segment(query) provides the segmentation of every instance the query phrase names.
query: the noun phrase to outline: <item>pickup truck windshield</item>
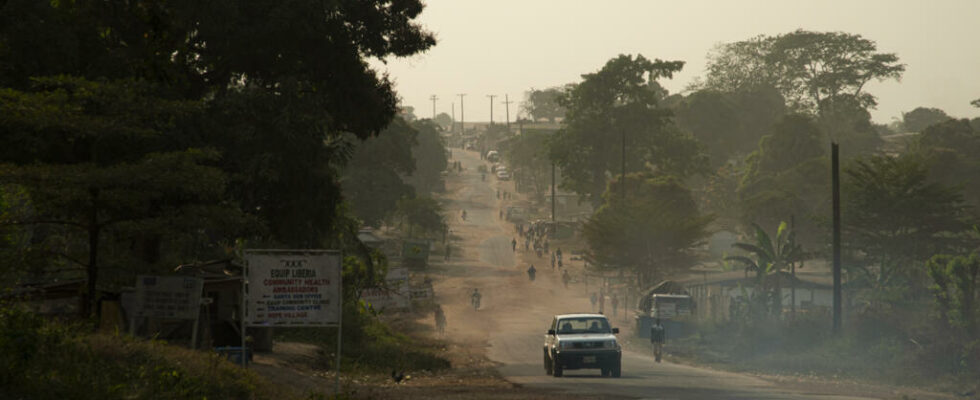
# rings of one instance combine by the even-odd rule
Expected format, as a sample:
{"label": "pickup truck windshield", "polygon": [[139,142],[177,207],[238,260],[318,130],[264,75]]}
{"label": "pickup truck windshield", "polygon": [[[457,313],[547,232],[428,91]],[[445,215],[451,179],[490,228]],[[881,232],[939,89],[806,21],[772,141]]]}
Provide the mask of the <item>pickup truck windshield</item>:
{"label": "pickup truck windshield", "polygon": [[599,333],[610,333],[611,331],[608,321],[604,318],[566,318],[558,321],[558,327],[557,334]]}

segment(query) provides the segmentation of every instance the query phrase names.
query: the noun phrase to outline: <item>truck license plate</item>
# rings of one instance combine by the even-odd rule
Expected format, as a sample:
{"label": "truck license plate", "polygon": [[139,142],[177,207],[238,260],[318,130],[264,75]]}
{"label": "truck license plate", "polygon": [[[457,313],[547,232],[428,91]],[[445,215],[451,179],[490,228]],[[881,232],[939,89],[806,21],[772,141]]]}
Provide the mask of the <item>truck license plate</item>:
{"label": "truck license plate", "polygon": [[596,361],[596,357],[594,356],[587,356],[583,357],[583,363],[589,364],[597,362]]}

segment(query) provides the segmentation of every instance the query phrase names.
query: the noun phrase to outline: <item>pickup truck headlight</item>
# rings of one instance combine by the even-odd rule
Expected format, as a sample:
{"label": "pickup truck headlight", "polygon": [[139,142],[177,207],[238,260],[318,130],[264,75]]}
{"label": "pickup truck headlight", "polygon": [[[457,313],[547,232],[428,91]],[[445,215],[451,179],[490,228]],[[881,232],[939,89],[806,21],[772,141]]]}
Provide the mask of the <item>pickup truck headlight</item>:
{"label": "pickup truck headlight", "polygon": [[603,346],[605,348],[615,348],[618,346],[617,345],[615,340],[606,340],[608,341],[604,341]]}

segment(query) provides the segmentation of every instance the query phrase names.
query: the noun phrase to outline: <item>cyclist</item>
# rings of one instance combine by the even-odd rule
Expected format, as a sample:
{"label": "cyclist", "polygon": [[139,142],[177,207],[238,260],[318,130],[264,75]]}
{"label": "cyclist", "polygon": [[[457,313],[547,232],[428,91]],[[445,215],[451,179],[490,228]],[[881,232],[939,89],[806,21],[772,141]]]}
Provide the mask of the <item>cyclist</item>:
{"label": "cyclist", "polygon": [[527,272],[530,281],[534,281],[535,280],[536,270],[533,264],[532,263],[527,271]]}

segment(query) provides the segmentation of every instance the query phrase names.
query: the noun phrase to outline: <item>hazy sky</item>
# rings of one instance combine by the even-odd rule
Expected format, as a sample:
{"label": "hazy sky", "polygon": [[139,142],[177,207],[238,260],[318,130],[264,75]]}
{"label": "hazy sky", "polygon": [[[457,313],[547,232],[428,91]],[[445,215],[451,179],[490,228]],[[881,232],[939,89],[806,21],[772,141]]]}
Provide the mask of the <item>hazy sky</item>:
{"label": "hazy sky", "polygon": [[509,118],[513,121],[524,92],[531,88],[544,88],[580,81],[580,74],[597,71],[606,61],[620,54],[641,54],[650,59],[685,60],[684,70],[673,79],[660,82],[673,93],[682,90],[693,78],[704,75],[705,55],[716,44],[741,40],[760,34],[774,35],[799,29],[855,33],[877,42],[879,52],[895,52],[908,67],[901,82],[871,83],[867,90],[878,97],[879,105],[872,113],[874,120],[885,123],[918,106],[937,107],[956,117],[980,117],[980,110],[968,104],[980,96],[980,0],[800,1],[793,0],[641,1],[506,0],[429,0],[419,21],[437,36],[438,44],[427,53],[408,58],[389,60],[387,65],[375,63],[377,69],[389,72],[405,105],[414,106],[419,117],[432,117],[431,95],[438,95],[437,112],[449,112],[454,101],[458,120],[460,107],[458,93],[465,93],[466,121],[489,121],[490,113],[488,94],[500,95],[494,101],[494,121],[504,122],[503,96],[507,93],[512,101]]}

